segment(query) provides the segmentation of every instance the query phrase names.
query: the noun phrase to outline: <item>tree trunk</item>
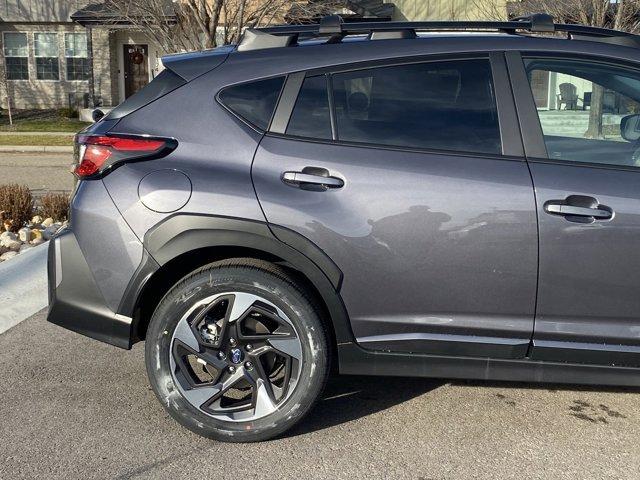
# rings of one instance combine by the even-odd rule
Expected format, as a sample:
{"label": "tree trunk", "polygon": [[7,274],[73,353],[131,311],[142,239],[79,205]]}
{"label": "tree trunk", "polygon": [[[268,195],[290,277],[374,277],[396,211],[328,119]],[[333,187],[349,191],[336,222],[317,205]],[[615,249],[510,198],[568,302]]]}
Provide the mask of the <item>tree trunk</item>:
{"label": "tree trunk", "polygon": [[603,139],[603,104],[604,90],[601,86],[594,83],[592,90],[591,102],[589,116],[589,125],[584,137],[592,139]]}

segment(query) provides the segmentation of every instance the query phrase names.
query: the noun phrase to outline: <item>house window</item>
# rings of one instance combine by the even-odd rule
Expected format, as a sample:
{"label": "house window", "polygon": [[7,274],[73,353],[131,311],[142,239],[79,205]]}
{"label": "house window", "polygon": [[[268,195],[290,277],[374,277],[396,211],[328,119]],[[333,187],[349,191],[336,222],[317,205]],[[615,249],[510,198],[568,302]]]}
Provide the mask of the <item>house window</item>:
{"label": "house window", "polygon": [[36,59],[36,76],[38,80],[59,80],[59,60],[58,37],[56,33],[34,33],[34,51]]}
{"label": "house window", "polygon": [[28,67],[28,45],[26,33],[5,32],[4,37],[4,51],[6,66],[6,74],[8,80],[28,80],[29,76]]}
{"label": "house window", "polygon": [[85,33],[67,33],[65,36],[65,47],[66,69],[67,80],[89,80],[89,66],[87,44],[87,37]]}

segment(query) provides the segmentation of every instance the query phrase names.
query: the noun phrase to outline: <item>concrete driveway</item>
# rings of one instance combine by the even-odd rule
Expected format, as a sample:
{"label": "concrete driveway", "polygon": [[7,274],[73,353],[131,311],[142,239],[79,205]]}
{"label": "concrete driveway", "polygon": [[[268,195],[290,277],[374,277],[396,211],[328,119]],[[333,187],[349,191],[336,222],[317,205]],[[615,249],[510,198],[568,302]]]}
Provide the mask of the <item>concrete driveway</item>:
{"label": "concrete driveway", "polygon": [[129,353],[47,324],[43,311],[0,335],[0,419],[0,478],[186,478],[245,479],[252,478],[355,479],[359,478],[458,479],[529,479],[640,478],[640,389],[595,389],[482,382],[452,383],[419,379],[340,377],[332,380],[321,402],[304,422],[284,438],[260,444],[223,444],[201,438],[178,426],[164,411],[149,388],[145,374],[142,344]]}

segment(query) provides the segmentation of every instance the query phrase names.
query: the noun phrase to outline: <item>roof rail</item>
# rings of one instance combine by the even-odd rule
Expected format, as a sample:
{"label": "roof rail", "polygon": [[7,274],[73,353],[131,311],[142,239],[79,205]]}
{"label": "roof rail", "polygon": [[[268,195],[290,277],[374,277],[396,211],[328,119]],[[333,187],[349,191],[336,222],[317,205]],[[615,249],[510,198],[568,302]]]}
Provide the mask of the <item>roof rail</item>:
{"label": "roof rail", "polygon": [[[555,24],[551,15],[544,13],[537,13],[507,21],[447,21],[389,22],[344,22],[339,15],[326,16],[317,24],[275,26],[255,29],[247,29],[238,47],[240,51],[295,45],[299,39],[326,38],[328,43],[334,43],[349,35],[369,35],[372,40],[379,38],[411,38],[417,31],[444,31],[491,30],[514,34],[519,31],[534,33],[566,33],[570,39],[597,41],[636,48],[640,48],[640,36],[621,31],[575,24]],[[380,32],[402,32],[396,35],[381,35]],[[277,39],[272,37],[287,37]]]}

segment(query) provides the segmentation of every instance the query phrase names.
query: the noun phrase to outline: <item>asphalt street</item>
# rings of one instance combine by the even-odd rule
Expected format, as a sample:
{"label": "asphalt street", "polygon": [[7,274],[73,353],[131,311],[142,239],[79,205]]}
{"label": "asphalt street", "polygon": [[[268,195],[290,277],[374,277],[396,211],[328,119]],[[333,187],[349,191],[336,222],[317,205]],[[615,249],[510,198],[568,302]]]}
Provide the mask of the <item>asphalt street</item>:
{"label": "asphalt street", "polygon": [[69,171],[70,166],[73,162],[73,155],[66,153],[10,153],[2,152],[0,156],[0,185],[10,183],[24,184],[37,193],[41,191],[56,190],[72,190],[74,183],[74,177]]}
{"label": "asphalt street", "polygon": [[336,377],[315,409],[300,425],[283,438],[259,444],[225,444],[201,438],[178,426],[156,400],[146,380],[141,343],[129,352],[105,345],[47,323],[42,311],[0,335],[1,418],[0,431],[0,479],[31,478],[118,478],[313,479],[403,478],[414,479],[570,479],[637,479],[640,475],[640,390],[586,388],[474,382],[467,383],[398,378]]}

